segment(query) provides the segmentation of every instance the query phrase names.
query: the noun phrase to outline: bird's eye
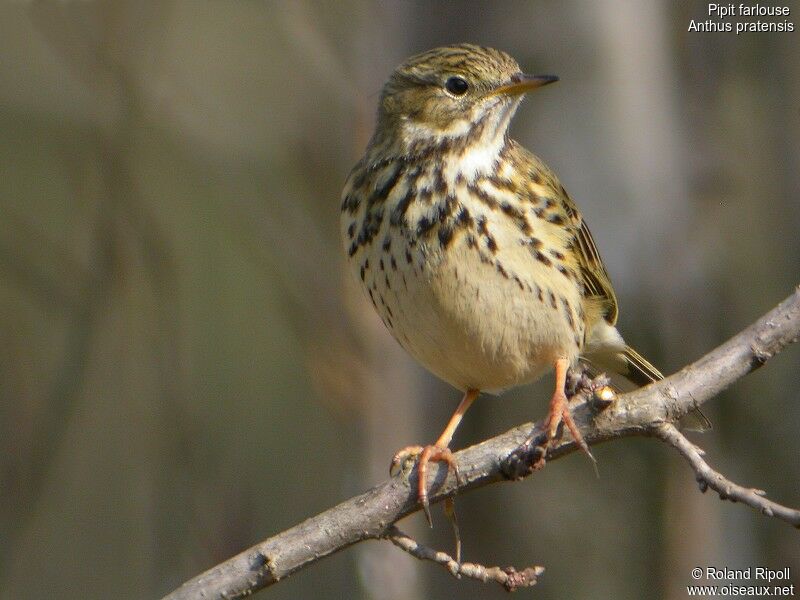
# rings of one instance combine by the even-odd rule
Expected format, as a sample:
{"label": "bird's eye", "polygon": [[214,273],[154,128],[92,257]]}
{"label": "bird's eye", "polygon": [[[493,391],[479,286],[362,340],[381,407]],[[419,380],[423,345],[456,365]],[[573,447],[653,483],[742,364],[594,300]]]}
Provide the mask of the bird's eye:
{"label": "bird's eye", "polygon": [[454,76],[447,79],[445,83],[445,89],[450,93],[454,95],[459,96],[463,95],[468,91],[469,85],[466,80],[460,77]]}

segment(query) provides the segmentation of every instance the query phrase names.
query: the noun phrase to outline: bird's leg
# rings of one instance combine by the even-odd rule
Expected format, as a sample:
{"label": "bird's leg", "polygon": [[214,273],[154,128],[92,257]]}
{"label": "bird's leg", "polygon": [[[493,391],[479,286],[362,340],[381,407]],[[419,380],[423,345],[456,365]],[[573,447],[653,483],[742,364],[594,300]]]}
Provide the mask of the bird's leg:
{"label": "bird's leg", "polygon": [[418,455],[418,497],[429,523],[432,524],[429,507],[426,480],[428,462],[447,462],[448,468],[452,468],[457,478],[459,477],[458,468],[449,446],[455,431],[466,412],[479,394],[479,390],[469,389],[465,394],[441,435],[433,445],[423,446],[409,446],[396,453],[392,460],[390,474],[402,463],[412,456]]}
{"label": "bird's leg", "polygon": [[582,451],[595,463],[597,463],[573,419],[570,411],[565,389],[569,360],[561,358],[555,362],[555,389],[550,402],[550,407],[545,428],[547,436],[541,455],[533,466],[535,470],[544,467],[546,451],[555,439],[559,425],[563,422]]}

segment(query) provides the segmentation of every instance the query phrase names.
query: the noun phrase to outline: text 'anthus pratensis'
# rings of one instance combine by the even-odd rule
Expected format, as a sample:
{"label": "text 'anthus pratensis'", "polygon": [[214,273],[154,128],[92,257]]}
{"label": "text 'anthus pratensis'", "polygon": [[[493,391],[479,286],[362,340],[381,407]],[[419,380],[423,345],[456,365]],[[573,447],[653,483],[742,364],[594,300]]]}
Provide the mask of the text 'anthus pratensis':
{"label": "text 'anthus pratensis'", "polygon": [[444,461],[454,467],[449,445],[457,425],[480,391],[497,391],[534,381],[549,369],[555,368],[555,386],[548,418],[548,441],[553,439],[562,420],[583,450],[589,451],[572,419],[564,390],[567,370],[580,359],[615,372],[642,386],[663,376],[625,343],[615,327],[618,311],[613,287],[583,218],[554,173],[542,161],[508,136],[509,123],[525,93],[557,80],[554,76],[523,75],[517,62],[503,51],[467,44],[437,48],[410,58],[392,73],[381,94],[375,131],[364,155],[350,173],[342,195],[341,224],[344,247],[351,266],[380,317],[399,343],[426,368],[465,394],[439,439],[433,445],[408,447],[397,454],[392,464],[418,454],[419,498],[428,515],[425,472],[428,461]]}

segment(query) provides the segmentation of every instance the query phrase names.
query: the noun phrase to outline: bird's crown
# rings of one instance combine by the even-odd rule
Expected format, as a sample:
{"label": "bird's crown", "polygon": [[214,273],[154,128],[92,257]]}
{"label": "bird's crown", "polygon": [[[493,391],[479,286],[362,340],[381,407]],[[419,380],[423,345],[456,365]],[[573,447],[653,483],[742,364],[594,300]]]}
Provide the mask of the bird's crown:
{"label": "bird's crown", "polygon": [[447,85],[449,78],[462,78],[469,86],[466,92],[472,91],[473,96],[482,91],[486,93],[496,86],[509,81],[512,76],[520,72],[519,64],[510,56],[500,50],[469,44],[459,44],[451,46],[440,47],[413,56],[397,67],[387,83],[386,91],[390,93],[409,87],[429,87],[438,88],[453,96],[460,97],[468,93],[458,94],[459,89],[449,90]]}
{"label": "bird's crown", "polygon": [[503,134],[522,93],[558,79],[551,76],[529,76],[522,73],[517,62],[505,52],[471,44],[457,44],[433,49],[411,57],[395,69],[383,89],[378,111],[378,124],[372,145],[389,146],[388,142],[398,142],[406,146],[440,142],[442,139],[462,137],[469,134],[477,124],[491,122],[491,129]]}

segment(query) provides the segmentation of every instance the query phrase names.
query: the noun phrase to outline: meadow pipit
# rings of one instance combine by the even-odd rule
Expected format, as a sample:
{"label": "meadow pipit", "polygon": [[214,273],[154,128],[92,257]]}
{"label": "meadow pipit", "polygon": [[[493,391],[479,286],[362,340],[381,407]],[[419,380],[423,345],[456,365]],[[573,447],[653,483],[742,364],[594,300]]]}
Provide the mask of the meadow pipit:
{"label": "meadow pipit", "polygon": [[429,517],[425,474],[428,461],[444,461],[454,467],[449,445],[457,425],[480,391],[497,391],[531,382],[553,367],[556,380],[548,417],[548,441],[553,439],[562,420],[583,450],[589,451],[571,417],[564,388],[567,370],[580,359],[620,374],[639,386],[661,378],[660,372],[626,344],[615,327],[618,312],[615,294],[588,227],[557,177],[543,162],[508,136],[508,125],[525,93],[558,80],[553,76],[523,75],[517,62],[504,52],[468,44],[439,48],[411,57],[394,71],[381,92],[375,131],[364,155],[349,175],[342,195],[341,220],[344,247],[350,263],[378,314],[399,343],[429,370],[465,394],[440,438],[433,445],[410,447],[398,453],[393,463],[418,452],[419,498]]}

